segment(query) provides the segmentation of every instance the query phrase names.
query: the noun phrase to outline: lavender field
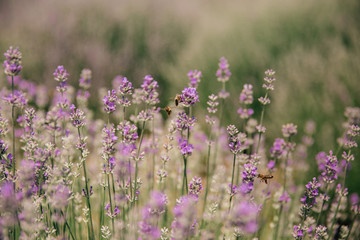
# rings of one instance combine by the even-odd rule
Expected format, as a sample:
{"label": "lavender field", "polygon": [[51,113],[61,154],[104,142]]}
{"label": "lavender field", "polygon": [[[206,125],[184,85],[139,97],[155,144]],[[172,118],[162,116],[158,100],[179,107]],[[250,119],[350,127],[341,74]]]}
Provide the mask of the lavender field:
{"label": "lavender field", "polygon": [[360,239],[360,169],[359,158],[360,110],[359,85],[360,41],[359,23],[355,9],[360,9],[360,5],[354,0],[343,4],[336,0],[298,3],[274,0],[275,11],[264,0],[257,3],[208,2],[175,4],[176,10],[166,1],[132,3],[111,1],[112,9],[96,1],[50,3],[38,0],[44,15],[35,16],[36,3],[0,2],[0,44],[2,67],[0,97],[0,239],[250,239]]}

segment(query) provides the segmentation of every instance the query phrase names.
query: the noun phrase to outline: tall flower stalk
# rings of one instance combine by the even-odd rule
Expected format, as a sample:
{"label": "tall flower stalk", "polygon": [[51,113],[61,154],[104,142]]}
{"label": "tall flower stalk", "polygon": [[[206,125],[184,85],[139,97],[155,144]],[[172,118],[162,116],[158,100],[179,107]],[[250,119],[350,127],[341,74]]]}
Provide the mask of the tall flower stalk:
{"label": "tall flower stalk", "polygon": [[204,200],[203,208],[203,212],[205,211],[208,193],[210,188],[210,174],[211,176],[210,169],[210,160],[211,146],[213,145],[212,138],[213,131],[213,126],[216,122],[216,118],[212,115],[216,113],[218,109],[217,108],[219,104],[217,101],[218,97],[216,95],[212,94],[211,94],[207,103],[208,107],[207,108],[209,115],[206,115],[206,122],[210,127],[210,131],[208,139],[208,148],[206,162],[206,184]]}
{"label": "tall flower stalk", "polygon": [[256,153],[258,153],[260,145],[261,139],[262,134],[265,133],[266,129],[263,125],[263,122],[265,110],[266,105],[270,104],[270,98],[268,97],[269,93],[269,91],[273,91],[274,89],[274,87],[272,83],[276,80],[274,76],[276,72],[270,69],[265,71],[265,77],[264,79],[265,83],[261,86],[266,89],[266,92],[264,97],[261,97],[258,99],[261,104],[262,104],[262,109],[261,113],[260,122],[258,126],[256,128],[259,134],[258,141],[256,149]]}
{"label": "tall flower stalk", "polygon": [[78,136],[79,143],[75,146],[79,149],[80,153],[80,163],[82,164],[85,180],[85,191],[84,189],[87,207],[89,210],[89,221],[88,226],[89,238],[91,239],[95,239],[93,223],[92,216],[92,211],[91,207],[90,198],[91,193],[88,181],[89,181],[87,174],[86,166],[85,161],[89,153],[88,149],[86,147],[86,143],[84,139],[81,135],[81,128],[86,125],[85,124],[85,119],[84,112],[79,109],[78,109],[73,105],[71,105],[70,108],[71,112],[70,113],[70,120],[72,121],[72,125],[76,128],[77,128]]}
{"label": "tall flower stalk", "polygon": [[15,104],[16,106],[15,97],[15,93],[14,76],[18,75],[20,72],[22,68],[22,54],[19,50],[18,48],[13,48],[11,45],[10,47],[4,54],[5,58],[6,58],[3,64],[4,70],[6,76],[11,77],[11,89],[12,95],[11,95],[13,99],[11,102],[11,106],[12,126],[12,147],[13,167],[12,172],[13,170],[13,175],[15,178],[16,168],[16,159],[15,130]]}

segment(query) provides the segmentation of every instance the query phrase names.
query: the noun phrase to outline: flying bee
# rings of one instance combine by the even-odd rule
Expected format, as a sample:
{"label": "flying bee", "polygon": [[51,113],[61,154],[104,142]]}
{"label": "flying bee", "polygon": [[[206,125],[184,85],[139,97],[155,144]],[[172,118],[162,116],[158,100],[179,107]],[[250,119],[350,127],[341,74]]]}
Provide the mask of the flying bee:
{"label": "flying bee", "polygon": [[175,106],[179,106],[178,105],[181,100],[181,96],[177,94],[174,99],[175,103]]}
{"label": "flying bee", "polygon": [[261,178],[260,179],[261,182],[265,182],[266,184],[269,182],[267,181],[273,178],[273,176],[272,175],[268,175],[258,174],[257,178]]}
{"label": "flying bee", "polygon": [[169,118],[170,116],[172,112],[172,111],[171,107],[167,106],[161,109],[165,111],[166,111],[168,115]]}

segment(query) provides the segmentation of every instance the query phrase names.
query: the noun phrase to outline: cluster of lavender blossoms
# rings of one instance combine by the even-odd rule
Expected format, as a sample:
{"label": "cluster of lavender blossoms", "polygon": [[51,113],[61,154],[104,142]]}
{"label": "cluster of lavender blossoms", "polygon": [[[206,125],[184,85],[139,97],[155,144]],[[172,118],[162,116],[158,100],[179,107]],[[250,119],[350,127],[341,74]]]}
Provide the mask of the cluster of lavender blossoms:
{"label": "cluster of lavender blossoms", "polygon": [[[209,93],[205,109],[201,110],[202,71],[193,69],[187,73],[188,81],[172,103],[160,103],[161,89],[154,77],[146,75],[141,84],[118,74],[112,82],[112,89],[101,89],[97,92],[91,91],[92,71],[86,68],[81,71],[78,85],[71,86],[69,72],[60,64],[52,75],[57,83],[54,97],[46,87],[21,78],[22,55],[18,48],[11,47],[6,51],[3,65],[6,84],[0,92],[2,103],[0,110],[0,239],[150,239],[172,240],[181,239],[309,239],[319,240],[340,239],[360,239],[360,203],[358,194],[348,189],[347,178],[358,155],[360,108],[351,106],[345,110],[342,134],[335,149],[329,149],[325,152],[315,153],[313,147],[316,130],[314,123],[276,123],[283,134],[265,136],[265,107],[270,103],[270,93],[274,91],[275,71],[266,70],[263,86],[266,95],[254,92],[256,86],[244,82],[240,95],[236,120],[231,123],[225,108],[231,96],[226,89],[232,75],[228,60],[222,57],[207,84],[219,84],[216,94]],[[90,106],[90,97],[100,96],[98,105]],[[318,168],[311,171],[315,176],[310,177],[306,170],[316,162]],[[255,97],[259,100],[261,109],[256,109]],[[312,179],[305,186],[306,179]]]}

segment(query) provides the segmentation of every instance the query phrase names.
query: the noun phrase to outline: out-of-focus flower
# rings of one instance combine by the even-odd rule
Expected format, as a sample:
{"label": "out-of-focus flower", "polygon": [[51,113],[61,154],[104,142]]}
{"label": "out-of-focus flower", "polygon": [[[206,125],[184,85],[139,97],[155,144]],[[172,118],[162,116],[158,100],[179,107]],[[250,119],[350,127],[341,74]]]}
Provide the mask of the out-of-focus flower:
{"label": "out-of-focus flower", "polygon": [[158,103],[159,101],[158,97],[159,95],[157,91],[158,86],[159,88],[158,82],[154,80],[152,76],[148,75],[147,74],[144,78],[143,84],[141,86],[143,93],[142,99],[146,104],[150,105],[154,105]]}
{"label": "out-of-focus flower", "polygon": [[217,96],[213,94],[212,94],[208,97],[209,99],[209,101],[207,101],[207,106],[208,104],[207,111],[210,113],[216,113],[218,109],[217,108],[218,104],[219,106],[219,102],[216,101],[218,97],[219,96]]}
{"label": "out-of-focus flower", "polygon": [[185,239],[189,239],[195,235],[195,229],[197,224],[196,219],[196,199],[190,195],[188,196],[184,196],[179,199],[176,205],[173,210],[174,216],[174,220],[171,225],[172,230],[171,233],[171,239],[178,240]]}
{"label": "out-of-focus flower", "polygon": [[237,202],[235,203],[232,209],[229,213],[228,218],[229,216],[229,223],[231,227],[239,229],[240,233],[245,234],[251,234],[256,232],[258,228],[258,225],[256,219],[258,212],[258,208],[255,204],[245,200],[241,200],[243,201]]}
{"label": "out-of-focus flower", "polygon": [[14,94],[11,93],[7,96],[5,96],[4,95],[3,100],[9,104],[14,105],[20,108],[24,107],[27,104],[27,100],[22,91],[16,90],[15,89]]}
{"label": "out-of-focus flower", "polygon": [[89,89],[91,85],[92,73],[90,69],[83,69],[80,75],[79,86],[85,90],[88,90]]}
{"label": "out-of-focus flower", "polygon": [[271,157],[278,158],[283,155],[285,144],[285,140],[281,138],[276,138],[276,139],[273,144],[273,145],[270,149],[270,151]]}
{"label": "out-of-focus flower", "polygon": [[188,76],[190,81],[189,86],[189,87],[196,88],[198,87],[198,83],[200,82],[200,77],[201,79],[202,75],[201,71],[195,70],[190,70],[187,75]]}
{"label": "out-of-focus flower", "polygon": [[52,207],[56,209],[61,209],[65,208],[68,204],[68,201],[71,195],[71,193],[70,189],[66,186],[62,184],[58,184],[57,186],[48,186],[48,188],[46,189],[50,190],[50,192],[48,196],[49,198],[49,202]]}
{"label": "out-of-focus flower", "polygon": [[292,123],[289,123],[282,126],[282,132],[284,137],[287,138],[288,138],[297,134],[297,126]]}
{"label": "out-of-focus flower", "polygon": [[338,178],[337,173],[337,169],[338,161],[336,156],[334,155],[333,154],[331,150],[329,153],[330,154],[326,156],[325,164],[325,168],[323,172],[322,171],[321,176],[324,182],[329,183],[327,184],[334,182],[334,180]]}
{"label": "out-of-focus flower", "polygon": [[324,240],[328,238],[327,230],[326,226],[325,226],[320,225],[315,228],[315,233],[314,240]]}
{"label": "out-of-focus flower", "polygon": [[219,68],[216,73],[217,79],[218,81],[223,82],[227,82],[229,79],[231,75],[229,68],[228,60],[223,57],[221,57],[220,60],[219,65],[218,63]]}

